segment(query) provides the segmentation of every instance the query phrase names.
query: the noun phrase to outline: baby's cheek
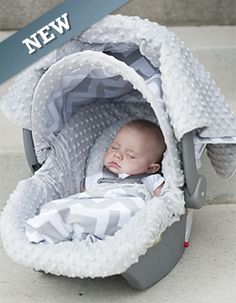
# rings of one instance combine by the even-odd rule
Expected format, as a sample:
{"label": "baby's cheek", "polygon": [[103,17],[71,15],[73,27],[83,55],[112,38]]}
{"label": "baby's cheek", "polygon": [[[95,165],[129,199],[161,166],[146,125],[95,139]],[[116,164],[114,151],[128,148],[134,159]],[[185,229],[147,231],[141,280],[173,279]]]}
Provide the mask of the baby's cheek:
{"label": "baby's cheek", "polygon": [[110,153],[108,152],[107,151],[104,155],[103,161],[106,162],[108,161],[110,157]]}
{"label": "baby's cheek", "polygon": [[107,158],[107,156],[105,152],[103,159],[104,164],[105,163]]}
{"label": "baby's cheek", "polygon": [[133,173],[137,173],[136,172],[139,168],[138,164],[137,164],[133,162],[130,163],[129,161],[129,164],[126,166],[128,166],[130,170],[132,170]]}

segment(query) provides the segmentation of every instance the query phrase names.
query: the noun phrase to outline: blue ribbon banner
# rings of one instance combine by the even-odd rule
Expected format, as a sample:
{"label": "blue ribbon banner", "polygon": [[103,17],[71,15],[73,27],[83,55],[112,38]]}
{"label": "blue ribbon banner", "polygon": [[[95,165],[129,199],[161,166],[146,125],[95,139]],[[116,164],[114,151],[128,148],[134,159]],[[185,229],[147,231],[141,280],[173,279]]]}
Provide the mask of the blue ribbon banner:
{"label": "blue ribbon banner", "polygon": [[0,84],[50,52],[72,38],[91,26],[91,25],[128,2],[130,0],[67,0],[31,23],[7,39],[0,43]]}

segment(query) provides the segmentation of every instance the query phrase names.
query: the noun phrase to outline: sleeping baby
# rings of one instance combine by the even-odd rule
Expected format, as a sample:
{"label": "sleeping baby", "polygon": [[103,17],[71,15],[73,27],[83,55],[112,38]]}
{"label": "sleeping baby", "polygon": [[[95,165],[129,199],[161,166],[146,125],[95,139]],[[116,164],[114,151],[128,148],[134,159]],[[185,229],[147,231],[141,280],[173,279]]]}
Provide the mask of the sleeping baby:
{"label": "sleeping baby", "polygon": [[103,171],[86,178],[84,191],[66,198],[51,201],[42,207],[39,214],[27,221],[26,235],[29,240],[34,243],[44,242],[49,243],[57,243],[61,241],[72,240],[86,240],[92,242],[103,239],[108,236],[112,235],[117,231],[122,228],[135,213],[146,205],[147,201],[153,198],[153,196],[159,196],[164,183],[164,179],[159,173],[161,162],[166,147],[162,133],[159,126],[149,121],[139,119],[130,121],[120,128],[104,155],[103,162]]}
{"label": "sleeping baby", "polygon": [[[103,161],[104,165],[104,171],[93,176],[86,178],[85,183],[86,191],[96,186],[97,182],[101,183],[101,178],[105,173],[109,175],[117,176],[125,182],[134,179],[138,180],[140,176],[140,181],[146,185],[149,190],[159,197],[164,180],[160,174],[156,174],[160,169],[160,164],[166,147],[162,133],[159,127],[151,121],[138,119],[130,121],[120,128],[120,129],[114,138],[111,144],[105,153]],[[109,178],[104,178],[104,182],[109,181]],[[128,177],[133,175],[133,178]]]}

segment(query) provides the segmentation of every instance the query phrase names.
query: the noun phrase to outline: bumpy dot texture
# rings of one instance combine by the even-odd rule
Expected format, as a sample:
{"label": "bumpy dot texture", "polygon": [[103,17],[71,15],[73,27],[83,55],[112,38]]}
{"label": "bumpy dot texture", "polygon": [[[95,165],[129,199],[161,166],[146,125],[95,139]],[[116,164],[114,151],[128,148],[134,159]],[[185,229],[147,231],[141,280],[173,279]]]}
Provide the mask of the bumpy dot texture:
{"label": "bumpy dot texture", "polygon": [[41,59],[32,65],[27,68],[17,76],[13,83],[8,89],[6,94],[0,98],[0,108],[7,118],[14,123],[20,127],[24,128],[31,129],[32,126],[31,121],[31,111],[32,103],[34,92],[38,82],[42,75],[49,66],[55,62],[56,58],[56,51],[53,51],[45,57]]}

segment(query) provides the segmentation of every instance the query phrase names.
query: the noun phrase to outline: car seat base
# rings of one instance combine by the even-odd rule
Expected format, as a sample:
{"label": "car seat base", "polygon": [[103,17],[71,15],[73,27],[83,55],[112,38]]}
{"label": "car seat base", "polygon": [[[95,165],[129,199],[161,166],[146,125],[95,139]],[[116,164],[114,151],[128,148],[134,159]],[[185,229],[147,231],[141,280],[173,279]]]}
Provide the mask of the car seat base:
{"label": "car seat base", "polygon": [[133,288],[142,290],[151,286],[158,281],[168,274],[171,270],[178,262],[184,253],[185,231],[187,212],[181,216],[180,221],[173,224],[162,234],[161,241],[149,249],[146,254],[140,257],[138,263],[134,264],[124,273],[122,275],[130,285]]}

